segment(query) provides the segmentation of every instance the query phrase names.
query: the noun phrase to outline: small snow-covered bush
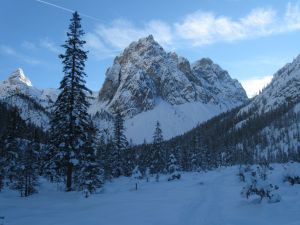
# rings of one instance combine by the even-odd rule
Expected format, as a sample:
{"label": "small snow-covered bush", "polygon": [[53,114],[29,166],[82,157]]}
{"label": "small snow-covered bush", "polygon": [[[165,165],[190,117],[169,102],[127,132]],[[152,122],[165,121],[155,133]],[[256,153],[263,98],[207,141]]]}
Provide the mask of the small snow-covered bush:
{"label": "small snow-covered bush", "polygon": [[179,179],[181,178],[181,174],[179,172],[179,168],[177,160],[173,154],[170,154],[168,164],[168,171],[170,174],[170,178],[169,176],[168,181],[170,181],[174,180]]}
{"label": "small snow-covered bush", "polygon": [[138,166],[137,166],[133,169],[132,174],[132,176],[135,180],[135,188],[137,191],[138,187],[138,184],[140,179],[142,179],[142,175],[140,171]]}
{"label": "small snow-covered bush", "polygon": [[133,169],[132,173],[132,177],[136,180],[142,179],[142,174],[139,169],[139,166],[137,166]]}
{"label": "small snow-covered bush", "polygon": [[150,169],[147,167],[144,173],[144,177],[145,177],[147,182],[149,182],[150,174]]}
{"label": "small snow-covered bush", "polygon": [[260,197],[260,201],[265,198],[266,199],[271,203],[279,202],[281,198],[278,194],[274,192],[280,188],[276,185],[270,184],[267,179],[267,172],[264,167],[260,166],[257,166],[256,169],[250,169],[245,175],[246,186],[243,187],[241,194],[242,196],[247,198],[248,200],[251,196],[255,195]]}
{"label": "small snow-covered bush", "polygon": [[300,184],[300,177],[298,176],[287,176],[284,178],[284,182],[289,182],[291,185]]}
{"label": "small snow-covered bush", "polygon": [[251,166],[249,165],[240,165],[239,167],[239,171],[237,175],[238,176],[240,181],[242,182],[246,182],[246,177],[248,172],[249,173],[251,170]]}
{"label": "small snow-covered bush", "polygon": [[168,181],[177,180],[175,179],[180,179],[181,178],[181,174],[172,174],[168,179]]}
{"label": "small snow-covered bush", "polygon": [[299,165],[298,165],[293,162],[289,162],[284,168],[285,170],[285,174],[283,180],[285,182],[287,182],[291,184],[291,185],[300,184],[300,169]]}

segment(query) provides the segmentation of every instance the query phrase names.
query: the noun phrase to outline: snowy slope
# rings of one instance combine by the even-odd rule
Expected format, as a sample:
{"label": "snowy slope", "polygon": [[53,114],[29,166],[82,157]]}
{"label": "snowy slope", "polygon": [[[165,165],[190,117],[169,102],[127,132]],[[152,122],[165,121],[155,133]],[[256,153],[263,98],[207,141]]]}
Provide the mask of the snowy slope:
{"label": "snowy slope", "polygon": [[[161,99],[158,99],[155,108],[138,114],[132,117],[125,117],[125,134],[128,140],[130,140],[135,144],[141,144],[145,141],[151,143],[156,122],[159,121],[163,132],[164,139],[167,140],[178,135],[180,135],[190,130],[199,124],[219,114],[228,110],[233,106],[229,107],[226,105],[218,105],[211,103],[193,102],[177,105],[173,105]],[[112,135],[113,127],[113,114],[109,111],[100,103],[96,101],[90,108],[90,113],[94,116],[93,120],[97,127],[102,131],[104,130],[108,135]],[[100,113],[98,110],[99,108],[103,110]],[[94,115],[98,112],[99,116]]]}
{"label": "snowy slope", "polygon": [[[145,180],[140,180],[138,192],[134,190],[134,181],[130,178],[119,178],[107,183],[99,194],[90,196],[87,200],[79,193],[73,192],[67,193],[58,191],[56,186],[43,181],[40,193],[26,198],[20,198],[17,192],[5,190],[0,194],[0,216],[5,216],[4,225],[80,225],[84,224],[93,225],[189,225],[201,224],[208,225],[300,225],[300,185],[292,186],[282,181],[285,171],[282,164],[273,165],[274,169],[270,177],[270,182],[279,186],[278,192],[282,198],[281,202],[272,204],[265,201],[259,204],[255,201],[255,197],[248,200],[241,197],[240,192],[245,184],[238,181],[237,173],[238,167],[230,167],[204,173],[184,173],[181,180],[172,182],[166,181],[167,177],[162,176],[160,182],[156,182],[153,177],[148,184]],[[299,174],[300,168],[299,163],[296,167]]]}
{"label": "snowy slope", "polygon": [[139,114],[132,118],[128,118],[125,122],[126,130],[126,136],[134,142],[132,143],[143,143],[144,139],[148,143],[152,142],[152,138],[156,122],[159,121],[163,132],[164,139],[169,139],[176,136],[184,133],[190,130],[198,124],[207,120],[227,109],[226,107],[222,107],[214,104],[204,104],[200,102],[196,102],[183,104],[179,105],[172,105],[163,101],[162,101],[152,110],[147,111]]}

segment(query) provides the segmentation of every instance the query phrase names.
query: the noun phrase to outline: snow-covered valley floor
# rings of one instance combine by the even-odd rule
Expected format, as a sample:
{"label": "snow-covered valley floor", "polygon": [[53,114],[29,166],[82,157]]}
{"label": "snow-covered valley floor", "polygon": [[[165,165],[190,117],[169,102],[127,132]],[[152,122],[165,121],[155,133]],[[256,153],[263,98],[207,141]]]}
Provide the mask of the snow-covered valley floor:
{"label": "snow-covered valley floor", "polygon": [[4,225],[122,225],[216,225],[300,225],[300,185],[291,186],[287,183],[283,183],[282,179],[285,172],[282,165],[277,164],[269,177],[271,183],[279,185],[279,193],[282,198],[280,203],[268,203],[264,201],[260,204],[253,200],[248,200],[241,197],[240,193],[244,184],[239,181],[237,176],[238,166],[219,169],[205,173],[183,173],[181,180],[169,182],[162,176],[160,182],[156,182],[153,177],[148,184],[144,179],[140,181],[138,191],[134,190],[135,182],[132,178],[120,178],[106,183],[101,192],[86,199],[79,193],[66,193],[57,191],[57,186],[41,181],[40,193],[26,198],[19,197],[16,191],[4,190],[0,195],[0,216],[5,216]]}

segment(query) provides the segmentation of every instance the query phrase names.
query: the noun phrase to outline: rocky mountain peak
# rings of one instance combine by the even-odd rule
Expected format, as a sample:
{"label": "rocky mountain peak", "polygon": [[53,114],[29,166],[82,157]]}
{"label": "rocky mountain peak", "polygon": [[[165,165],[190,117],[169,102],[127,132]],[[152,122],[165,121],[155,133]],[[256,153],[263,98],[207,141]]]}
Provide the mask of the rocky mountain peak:
{"label": "rocky mountain peak", "polygon": [[199,60],[194,63],[195,67],[196,65],[203,66],[210,66],[214,63],[213,62],[210,58],[203,58]]}
{"label": "rocky mountain peak", "polygon": [[151,35],[130,44],[119,56],[115,58],[113,65],[106,71],[106,78],[99,95],[99,101],[103,103],[109,110],[114,111],[118,106],[125,115],[133,116],[141,112],[152,109],[162,100],[172,105],[178,105],[190,102],[197,102],[228,105],[232,106],[240,104],[246,101],[247,97],[243,88],[238,82],[231,79],[227,71],[223,70],[209,58],[205,58],[198,61],[191,66],[187,59],[179,56],[175,53],[167,53],[154,39]]}
{"label": "rocky mountain peak", "polygon": [[120,62],[118,63],[123,64],[136,59],[137,57],[140,58],[145,58],[157,56],[164,54],[166,54],[163,49],[154,39],[152,35],[147,36],[149,37],[142,38],[135,42],[133,42],[126,48],[120,56],[116,57],[115,61]]}
{"label": "rocky mountain peak", "polygon": [[18,69],[14,71],[10,74],[8,78],[8,82],[13,85],[24,84],[28,86],[32,86],[32,84],[30,80],[25,76],[24,71],[20,68],[18,68]]}

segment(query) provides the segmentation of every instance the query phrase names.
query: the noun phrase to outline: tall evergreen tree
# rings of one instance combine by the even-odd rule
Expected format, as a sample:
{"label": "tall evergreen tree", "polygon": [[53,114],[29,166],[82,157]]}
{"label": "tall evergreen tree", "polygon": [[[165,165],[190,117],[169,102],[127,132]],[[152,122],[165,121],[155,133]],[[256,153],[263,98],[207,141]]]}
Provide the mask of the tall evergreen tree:
{"label": "tall evergreen tree", "polygon": [[126,160],[123,156],[127,155],[126,154],[126,150],[128,149],[128,142],[126,137],[124,133],[125,132],[124,123],[124,119],[122,114],[119,108],[116,111],[115,119],[114,124],[114,139],[113,141],[114,145],[113,150],[111,155],[112,159],[111,158],[112,164],[112,175],[116,177],[121,176],[119,175],[124,175],[124,168]]}
{"label": "tall evergreen tree", "polygon": [[136,158],[136,154],[131,145],[130,144],[124,153],[122,157],[123,165],[123,172],[125,176],[131,176],[132,174],[132,172],[135,166]]}
{"label": "tall evergreen tree", "polygon": [[157,121],[155,126],[155,130],[153,136],[153,143],[155,144],[159,144],[163,142],[163,136],[160,123],[161,122]]}
{"label": "tall evergreen tree", "polygon": [[151,162],[150,169],[152,174],[157,174],[164,171],[163,170],[166,168],[166,161],[163,146],[163,136],[162,131],[160,125],[161,124],[157,121],[155,128],[155,130],[153,136],[153,140],[152,151],[150,152],[151,156],[150,164]]}
{"label": "tall evergreen tree", "polygon": [[17,162],[17,172],[18,176],[15,178],[13,183],[12,188],[19,191],[21,195],[21,197],[26,197],[36,192],[37,192],[38,180],[38,175],[39,169],[38,165],[39,151],[39,144],[34,141],[36,140],[28,140],[28,143],[23,146],[21,153],[20,151],[20,156]]}
{"label": "tall evergreen tree", "polygon": [[79,190],[83,191],[83,194],[87,197],[92,193],[94,193],[104,182],[104,173],[102,163],[98,157],[97,159],[97,152],[95,140],[97,130],[91,122],[88,132],[88,137],[86,142],[79,154],[78,163],[78,170],[74,177],[75,183]]}
{"label": "tall evergreen tree", "polygon": [[85,86],[85,79],[86,73],[84,72],[85,62],[87,59],[87,53],[84,49],[84,45],[86,42],[82,39],[84,32],[81,27],[81,19],[78,13],[76,11],[72,17],[67,34],[67,39],[62,47],[65,49],[65,53],[59,56],[62,60],[64,76],[60,84],[60,93],[54,105],[53,117],[51,121],[51,150],[49,160],[54,161],[54,165],[50,163],[54,169],[54,174],[58,174],[60,176],[65,176],[66,187],[66,191],[72,190],[73,182],[72,178],[78,167],[80,156],[80,151],[86,147],[90,123],[90,118],[87,112],[89,105],[87,98],[87,94],[92,92]]}

